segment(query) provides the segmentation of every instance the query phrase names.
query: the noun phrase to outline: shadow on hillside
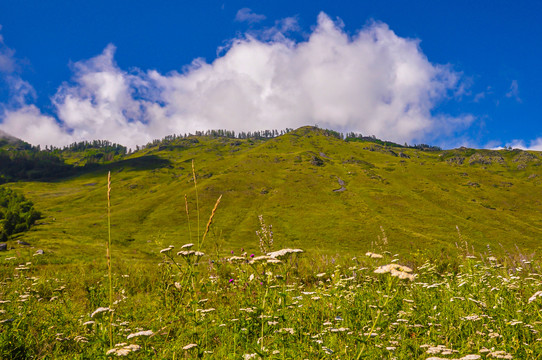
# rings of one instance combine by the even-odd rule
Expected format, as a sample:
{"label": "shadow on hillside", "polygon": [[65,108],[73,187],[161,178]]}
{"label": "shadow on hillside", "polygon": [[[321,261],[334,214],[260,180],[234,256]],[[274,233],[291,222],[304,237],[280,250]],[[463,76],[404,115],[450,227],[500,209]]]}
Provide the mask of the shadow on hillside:
{"label": "shadow on hillside", "polygon": [[169,160],[161,158],[155,155],[146,155],[141,157],[126,159],[110,163],[102,164],[95,163],[86,165],[81,167],[76,167],[62,163],[58,164],[41,164],[38,162],[25,164],[25,166],[13,169],[14,171],[0,171],[0,184],[21,181],[53,182],[62,181],[68,178],[99,172],[112,171],[137,171],[152,170],[172,166]]}
{"label": "shadow on hillside", "polygon": [[111,171],[135,171],[152,170],[171,166],[171,162],[168,160],[155,155],[146,155],[140,157],[127,159],[105,164],[89,164],[79,169],[75,168],[78,173],[84,173],[97,172],[102,170]]}

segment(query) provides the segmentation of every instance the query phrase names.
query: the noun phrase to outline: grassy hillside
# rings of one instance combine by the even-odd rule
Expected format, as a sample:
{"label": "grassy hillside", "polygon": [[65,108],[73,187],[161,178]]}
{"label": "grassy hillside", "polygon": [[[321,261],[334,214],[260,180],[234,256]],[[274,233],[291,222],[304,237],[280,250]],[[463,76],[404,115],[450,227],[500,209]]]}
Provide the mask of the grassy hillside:
{"label": "grassy hillside", "polygon": [[[539,236],[542,232],[542,174],[540,153],[515,150],[498,151],[462,149],[443,151],[425,151],[362,140],[347,142],[316,128],[306,127],[269,140],[218,138],[201,136],[177,139],[145,148],[115,162],[83,168],[67,178],[51,181],[19,182],[2,185],[22,191],[44,216],[32,230],[8,242],[9,247],[21,248],[14,240],[23,240],[46,252],[52,262],[69,262],[75,259],[94,259],[103,255],[107,233],[106,202],[107,171],[112,172],[112,229],[113,245],[124,258],[145,259],[155,255],[162,245],[179,245],[195,240],[197,233],[196,195],[192,175],[192,159],[197,173],[201,234],[217,198],[223,196],[204,246],[206,252],[252,251],[258,248],[258,215],[262,214],[266,223],[273,225],[276,248],[295,247],[322,254],[342,254],[366,252],[387,239],[389,251],[410,254],[414,262],[417,253],[430,253],[434,256],[451,256],[458,245],[480,252],[501,253],[513,249],[530,255],[540,248]],[[190,237],[184,201],[185,193],[188,197],[192,232]]]}

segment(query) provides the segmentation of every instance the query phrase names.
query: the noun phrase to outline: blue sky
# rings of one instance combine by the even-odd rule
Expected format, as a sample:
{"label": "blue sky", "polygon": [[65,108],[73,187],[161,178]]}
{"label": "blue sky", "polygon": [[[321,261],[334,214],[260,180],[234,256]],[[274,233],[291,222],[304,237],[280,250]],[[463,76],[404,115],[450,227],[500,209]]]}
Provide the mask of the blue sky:
{"label": "blue sky", "polygon": [[489,148],[509,146],[542,150],[541,106],[542,6],[539,1],[335,1],[151,1],[51,1],[3,0],[0,5],[0,129],[34,144],[64,145],[79,140],[106,139],[133,147],[166,135],[220,127],[240,131],[290,128],[315,124],[340,131],[353,131],[403,143],[428,143],[449,148],[463,145]]}

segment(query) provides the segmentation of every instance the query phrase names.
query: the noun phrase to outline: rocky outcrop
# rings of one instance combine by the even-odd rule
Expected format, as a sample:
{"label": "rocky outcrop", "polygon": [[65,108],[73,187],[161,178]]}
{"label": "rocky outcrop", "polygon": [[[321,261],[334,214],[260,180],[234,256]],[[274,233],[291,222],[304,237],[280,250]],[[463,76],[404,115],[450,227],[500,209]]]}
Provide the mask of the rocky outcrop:
{"label": "rocky outcrop", "polygon": [[525,169],[529,163],[534,163],[539,162],[539,158],[535,155],[525,151],[521,151],[511,160],[515,163],[517,163],[517,169],[520,170]]}
{"label": "rocky outcrop", "polygon": [[484,153],[476,153],[470,156],[467,162],[471,165],[481,164],[482,165],[501,164],[505,164],[505,160],[504,159],[500,154],[499,152],[493,151],[492,152]]}
{"label": "rocky outcrop", "polygon": [[462,165],[464,163],[465,159],[465,157],[459,156],[456,156],[446,159],[446,162],[450,164]]}
{"label": "rocky outcrop", "polygon": [[341,187],[338,189],[334,189],[333,192],[342,192],[346,190],[345,186],[345,182],[341,178],[337,177],[337,180],[339,184]]}

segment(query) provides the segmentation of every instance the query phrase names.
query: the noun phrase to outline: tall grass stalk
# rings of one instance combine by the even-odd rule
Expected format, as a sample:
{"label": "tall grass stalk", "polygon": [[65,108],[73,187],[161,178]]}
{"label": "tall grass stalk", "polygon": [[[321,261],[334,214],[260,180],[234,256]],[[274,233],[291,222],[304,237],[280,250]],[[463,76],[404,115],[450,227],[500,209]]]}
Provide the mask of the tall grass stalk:
{"label": "tall grass stalk", "polygon": [[202,238],[200,245],[200,248],[203,243],[207,234],[208,234],[212,221],[218,206],[221,200],[222,196],[223,195],[220,195],[216,202],[211,214],[208,222],[206,226],[206,229]]}
{"label": "tall grass stalk", "polygon": [[186,193],[184,197],[185,199],[185,209],[187,217],[188,226],[189,236],[189,242],[192,243],[191,232],[190,219],[188,205],[187,196]]}
{"label": "tall grass stalk", "polygon": [[[107,207],[108,229],[108,241],[106,245],[107,250],[106,251],[107,262],[109,283],[109,309],[112,309],[113,301],[112,278],[111,253],[111,203],[110,199],[111,189],[111,173],[109,170],[107,181]],[[113,348],[112,327],[113,317],[113,313],[114,312],[110,311],[109,326],[109,332],[110,348]]]}
{"label": "tall grass stalk", "polygon": [[196,196],[196,200],[197,220],[197,231],[198,247],[198,251],[200,248],[200,220],[199,203],[199,199],[198,192],[196,175],[195,171],[194,160],[192,160],[192,168],[193,178]]}

